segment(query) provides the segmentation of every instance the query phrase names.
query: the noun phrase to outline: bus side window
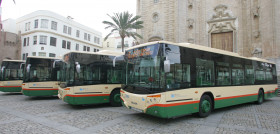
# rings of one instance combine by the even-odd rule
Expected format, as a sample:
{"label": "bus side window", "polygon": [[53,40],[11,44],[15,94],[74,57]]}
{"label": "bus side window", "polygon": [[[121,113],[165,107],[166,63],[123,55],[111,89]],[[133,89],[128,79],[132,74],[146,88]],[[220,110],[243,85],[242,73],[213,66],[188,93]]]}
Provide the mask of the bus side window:
{"label": "bus side window", "polygon": [[217,62],[216,65],[217,63],[216,70],[217,74],[216,77],[217,85],[229,85],[231,84],[230,71],[229,67],[229,63],[221,62]]}
{"label": "bus side window", "polygon": [[262,69],[257,69],[256,72],[256,80],[265,80],[265,71]]}
{"label": "bus side window", "polygon": [[245,65],[245,84],[249,85],[254,84],[255,80],[254,74],[254,70],[252,65]]}
{"label": "bus side window", "polygon": [[270,68],[267,68],[265,72],[265,77],[266,79],[264,80],[273,80],[272,71]]}
{"label": "bus side window", "polygon": [[207,60],[196,58],[196,85],[199,86],[214,86],[214,62],[209,60]]}
{"label": "bus side window", "polygon": [[240,64],[233,64],[232,73],[232,84],[235,85],[243,85],[244,83],[244,70],[242,65]]}

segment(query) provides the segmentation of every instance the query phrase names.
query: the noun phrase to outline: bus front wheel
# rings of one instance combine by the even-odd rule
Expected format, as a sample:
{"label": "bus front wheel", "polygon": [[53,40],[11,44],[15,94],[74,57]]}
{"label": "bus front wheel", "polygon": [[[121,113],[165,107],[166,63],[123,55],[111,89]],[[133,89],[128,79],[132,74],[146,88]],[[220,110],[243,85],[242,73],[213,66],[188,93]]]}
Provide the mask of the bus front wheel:
{"label": "bus front wheel", "polygon": [[110,103],[113,107],[117,107],[122,106],[120,96],[120,91],[118,88],[117,90],[113,90],[111,93],[110,98]]}
{"label": "bus front wheel", "polygon": [[199,110],[198,114],[200,118],[201,117],[203,118],[209,116],[212,110],[212,102],[211,98],[207,95],[203,95],[200,100],[199,106]]}
{"label": "bus front wheel", "polygon": [[258,99],[256,103],[258,104],[262,104],[264,101],[264,92],[261,90],[259,90],[258,95]]}

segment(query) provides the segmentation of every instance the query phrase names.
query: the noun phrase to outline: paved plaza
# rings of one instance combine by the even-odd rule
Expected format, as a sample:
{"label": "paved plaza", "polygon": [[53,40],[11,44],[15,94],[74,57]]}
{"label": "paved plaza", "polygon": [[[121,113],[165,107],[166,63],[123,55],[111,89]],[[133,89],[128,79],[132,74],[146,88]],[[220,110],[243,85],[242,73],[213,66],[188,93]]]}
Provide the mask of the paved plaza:
{"label": "paved plaza", "polygon": [[53,133],[58,134],[90,134],[95,133],[99,134],[118,133],[149,134],[153,133],[158,134],[182,133],[207,134],[242,133],[251,134],[261,134],[263,133],[280,134],[280,97],[276,97],[265,101],[262,105],[258,105],[251,103],[215,110],[208,118],[199,118],[194,115],[190,115],[173,119],[161,119],[150,116],[127,109],[123,107],[112,107],[108,104],[85,106],[72,106],[67,104],[55,97],[42,97],[38,98],[28,97],[18,94],[0,93],[0,134],[19,134],[23,133],[30,134],[49,134]]}

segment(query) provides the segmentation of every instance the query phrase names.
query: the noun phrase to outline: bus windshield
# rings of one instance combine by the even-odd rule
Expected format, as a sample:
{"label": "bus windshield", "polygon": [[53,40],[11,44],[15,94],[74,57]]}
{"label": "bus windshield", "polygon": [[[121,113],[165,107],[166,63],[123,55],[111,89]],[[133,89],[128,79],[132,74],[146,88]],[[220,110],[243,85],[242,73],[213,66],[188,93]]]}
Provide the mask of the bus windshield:
{"label": "bus windshield", "polygon": [[17,80],[22,80],[23,78],[23,71],[22,73],[23,69],[21,68],[20,68],[23,63],[24,62],[16,62],[8,61],[4,61],[2,62],[1,71],[1,78],[0,76],[1,81]]}
{"label": "bus windshield", "polygon": [[53,59],[49,59],[35,58],[28,58],[26,62],[26,67],[25,71],[24,82],[37,82],[54,81],[59,81],[59,67],[57,63],[55,67],[53,67],[54,63],[57,60]]}
{"label": "bus windshield", "polygon": [[[116,63],[114,68],[113,65],[113,60],[116,56],[99,55],[93,54],[71,53],[64,56],[64,60],[65,62],[62,66],[62,82],[61,86],[62,88],[66,87],[77,86],[89,85],[104,84],[121,84],[123,80],[123,58],[116,60]],[[77,68],[79,68],[79,71],[77,71]]]}
{"label": "bus windshield", "polygon": [[163,92],[164,88],[164,81],[163,64],[162,62],[163,60],[159,52],[160,45],[158,44],[154,44],[156,45],[147,46],[126,51],[126,69],[127,67],[126,74],[126,85],[123,90],[125,90],[132,93],[143,94],[147,94],[154,93]]}

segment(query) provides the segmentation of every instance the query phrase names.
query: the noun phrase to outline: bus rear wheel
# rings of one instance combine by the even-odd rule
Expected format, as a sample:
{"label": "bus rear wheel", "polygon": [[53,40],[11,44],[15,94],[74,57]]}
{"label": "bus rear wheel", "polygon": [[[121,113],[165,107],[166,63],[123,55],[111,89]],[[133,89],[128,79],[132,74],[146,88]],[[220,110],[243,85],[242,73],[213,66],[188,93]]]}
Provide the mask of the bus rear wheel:
{"label": "bus rear wheel", "polygon": [[264,101],[264,94],[262,90],[259,90],[258,94],[258,98],[256,103],[258,104],[262,104]]}
{"label": "bus rear wheel", "polygon": [[117,90],[113,90],[111,93],[110,98],[110,103],[113,107],[117,107],[122,106],[120,96],[120,91],[118,88]]}
{"label": "bus rear wheel", "polygon": [[209,116],[212,110],[212,99],[207,95],[203,95],[200,100],[199,107],[199,109],[198,116],[202,118]]}

